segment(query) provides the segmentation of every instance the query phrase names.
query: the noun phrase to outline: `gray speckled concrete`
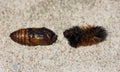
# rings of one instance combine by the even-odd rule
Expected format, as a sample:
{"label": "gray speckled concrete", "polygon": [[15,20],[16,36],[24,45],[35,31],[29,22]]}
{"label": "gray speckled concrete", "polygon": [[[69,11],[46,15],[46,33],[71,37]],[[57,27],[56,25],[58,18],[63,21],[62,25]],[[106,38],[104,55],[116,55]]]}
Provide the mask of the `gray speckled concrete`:
{"label": "gray speckled concrete", "polygon": [[[120,1],[118,0],[0,0],[0,72],[120,72]],[[82,26],[87,25],[99,25],[105,27],[108,31],[109,34],[106,41],[103,42],[96,45],[89,46],[85,47],[80,47],[76,49],[70,47],[66,39],[64,38],[63,33],[64,30],[71,27],[76,25]],[[23,46],[14,42],[9,38],[9,34],[12,32],[21,28],[26,28],[29,27],[45,27],[49,28],[58,34],[58,38],[57,42],[52,45],[48,46],[34,46],[36,47]]]}

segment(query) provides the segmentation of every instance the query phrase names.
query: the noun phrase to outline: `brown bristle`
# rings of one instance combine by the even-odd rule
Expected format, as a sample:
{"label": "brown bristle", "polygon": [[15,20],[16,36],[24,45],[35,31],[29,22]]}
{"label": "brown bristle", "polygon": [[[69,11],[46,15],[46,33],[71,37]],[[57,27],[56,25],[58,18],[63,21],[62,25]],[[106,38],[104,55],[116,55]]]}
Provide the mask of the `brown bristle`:
{"label": "brown bristle", "polygon": [[20,29],[10,34],[11,39],[16,42],[23,45],[33,46],[40,45],[49,45],[53,43],[57,40],[57,35],[52,31],[44,27],[42,28],[30,28]]}
{"label": "brown bristle", "polygon": [[92,26],[80,27],[76,26],[74,27],[69,29],[65,31],[64,30],[64,35],[68,40],[70,45],[73,47],[86,46],[96,44],[100,42],[105,40],[107,35],[107,33],[105,29],[103,27],[99,26]]}

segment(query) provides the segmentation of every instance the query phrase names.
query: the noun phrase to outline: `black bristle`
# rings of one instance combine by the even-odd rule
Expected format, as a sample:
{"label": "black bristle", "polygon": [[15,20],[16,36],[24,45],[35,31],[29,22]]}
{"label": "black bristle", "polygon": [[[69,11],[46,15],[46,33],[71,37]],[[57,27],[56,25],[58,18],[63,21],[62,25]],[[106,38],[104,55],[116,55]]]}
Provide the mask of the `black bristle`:
{"label": "black bristle", "polygon": [[66,37],[68,39],[69,43],[71,46],[76,48],[77,46],[80,41],[80,40],[82,37],[81,31],[79,27],[77,26],[74,27],[69,29],[65,31],[64,31],[63,35],[64,33],[64,37]]}
{"label": "black bristle", "polygon": [[106,30],[104,30],[106,29],[101,26],[91,26],[83,27],[75,26],[75,27],[67,29],[68,30],[65,30],[63,34],[64,34],[64,36],[68,41],[70,46],[75,47],[75,48],[79,46],[86,46],[96,44],[105,40],[108,34]]}
{"label": "black bristle", "polygon": [[96,28],[95,26],[94,32],[95,36],[101,39],[101,41],[104,41],[106,39],[107,35],[108,35],[106,30],[102,27],[101,26],[97,26]]}

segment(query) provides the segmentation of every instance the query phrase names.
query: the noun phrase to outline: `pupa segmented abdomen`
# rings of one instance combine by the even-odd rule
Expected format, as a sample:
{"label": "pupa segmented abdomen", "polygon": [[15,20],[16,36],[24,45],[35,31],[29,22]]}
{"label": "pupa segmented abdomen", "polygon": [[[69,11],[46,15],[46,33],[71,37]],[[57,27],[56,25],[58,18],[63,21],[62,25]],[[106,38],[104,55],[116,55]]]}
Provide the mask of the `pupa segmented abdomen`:
{"label": "pupa segmented abdomen", "polygon": [[10,34],[11,39],[16,42],[23,45],[33,46],[40,45],[49,45],[53,43],[57,40],[57,35],[52,31],[51,30],[44,27],[42,28],[28,28],[20,29]]}

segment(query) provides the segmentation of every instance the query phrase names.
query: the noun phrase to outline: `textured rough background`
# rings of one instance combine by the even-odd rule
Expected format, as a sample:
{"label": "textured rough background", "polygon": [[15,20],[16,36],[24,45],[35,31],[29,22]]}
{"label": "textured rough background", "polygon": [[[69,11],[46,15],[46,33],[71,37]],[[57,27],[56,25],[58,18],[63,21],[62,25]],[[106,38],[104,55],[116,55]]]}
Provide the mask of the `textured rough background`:
{"label": "textured rough background", "polygon": [[[0,72],[120,72],[120,0],[0,0]],[[71,27],[76,25],[82,26],[87,25],[99,25],[105,27],[108,31],[109,35],[107,38],[107,40],[99,44],[85,47],[80,47],[76,49],[73,48],[69,46],[66,39],[64,38],[63,33],[64,30]],[[44,27],[42,26],[49,28],[58,34],[58,38],[57,42],[52,45],[48,46],[37,46],[33,47],[23,46],[18,44],[14,42],[9,38],[9,34],[12,32],[21,28],[34,27]]]}

